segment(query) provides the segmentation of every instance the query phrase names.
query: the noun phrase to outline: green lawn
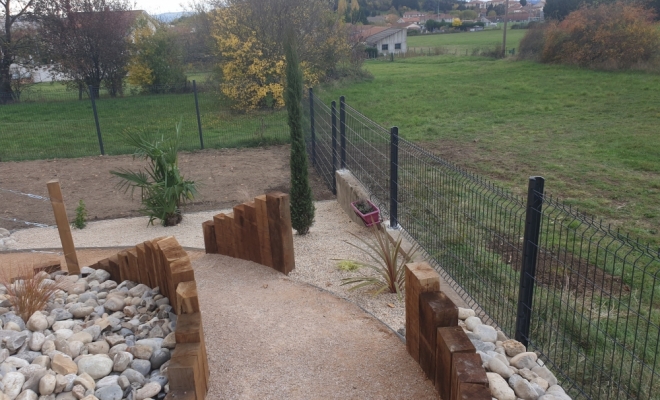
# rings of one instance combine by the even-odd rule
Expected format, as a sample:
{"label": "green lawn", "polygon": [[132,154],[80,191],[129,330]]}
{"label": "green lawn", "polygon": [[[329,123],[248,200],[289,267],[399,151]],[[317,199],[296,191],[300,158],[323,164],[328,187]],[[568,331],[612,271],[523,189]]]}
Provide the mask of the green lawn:
{"label": "green lawn", "polygon": [[[474,32],[468,32],[441,34],[430,34],[415,36],[411,36],[407,38],[407,44],[409,48],[413,48],[419,50],[424,50],[436,48],[443,48],[449,51],[456,51],[460,54],[464,54],[465,50],[472,50],[478,48],[492,48],[502,43],[503,30],[499,29]],[[527,31],[522,29],[509,29],[507,32],[507,48],[518,48],[521,39]]]}
{"label": "green lawn", "polygon": [[[79,101],[77,91],[58,90],[50,85],[39,85],[25,100],[34,100],[2,107],[0,114],[0,160],[4,161],[67,157],[79,157],[99,154],[99,145],[91,101],[87,98]],[[176,124],[180,122],[185,150],[200,149],[200,143],[194,97],[193,93],[148,95],[132,95],[128,93],[123,97],[114,98],[104,97],[96,101],[100,126],[106,154],[112,155],[129,153],[133,150],[123,144],[121,133],[125,131],[139,131],[152,136],[174,132]],[[239,115],[229,112],[219,101],[215,92],[203,92],[198,95],[205,148],[251,146],[262,144],[287,142],[288,131],[284,112],[270,112]]]}
{"label": "green lawn", "polygon": [[660,76],[646,73],[599,72],[559,66],[472,57],[434,56],[403,59],[392,62],[369,62],[366,67],[376,78],[370,81],[322,91],[321,96],[326,102],[345,94],[346,102],[385,127],[396,125],[404,138],[420,143],[458,164],[519,193],[524,193],[529,175],[543,175],[546,179],[546,191],[572,205],[654,245],[660,244],[660,140],[657,129],[660,118]]}

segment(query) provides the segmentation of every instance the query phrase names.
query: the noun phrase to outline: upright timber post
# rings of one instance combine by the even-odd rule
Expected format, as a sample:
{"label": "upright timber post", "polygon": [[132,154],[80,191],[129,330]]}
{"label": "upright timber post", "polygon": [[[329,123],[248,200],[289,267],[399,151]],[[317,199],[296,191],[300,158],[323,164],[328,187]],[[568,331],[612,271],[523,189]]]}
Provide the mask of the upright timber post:
{"label": "upright timber post", "polygon": [[67,216],[60,185],[58,180],[52,180],[47,183],[47,186],[51,203],[54,213],[61,241],[67,267],[69,274],[80,274],[80,269],[71,233],[69,222]]}

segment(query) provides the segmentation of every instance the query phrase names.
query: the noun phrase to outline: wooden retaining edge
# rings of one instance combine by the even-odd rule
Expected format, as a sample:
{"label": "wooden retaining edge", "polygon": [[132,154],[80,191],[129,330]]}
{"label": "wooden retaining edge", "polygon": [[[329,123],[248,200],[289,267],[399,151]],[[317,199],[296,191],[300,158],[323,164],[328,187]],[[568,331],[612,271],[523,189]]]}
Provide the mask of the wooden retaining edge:
{"label": "wooden retaining edge", "polygon": [[226,214],[222,213],[214,216],[213,220],[205,221],[202,225],[206,253],[213,254],[219,254],[255,262],[275,269],[287,275],[295,268],[295,262],[289,200],[289,196],[280,192],[275,192],[259,196],[252,201],[235,206],[232,213]]}
{"label": "wooden retaining edge", "polygon": [[202,318],[194,272],[188,255],[173,236],[157,238],[137,245],[136,247],[121,251],[116,255],[98,262],[89,268],[103,269],[110,273],[112,279],[118,282],[129,280],[152,287],[159,287],[161,294],[169,299],[174,313],[178,315],[175,333],[176,345],[173,351],[167,373],[169,382],[170,390],[165,399],[170,400],[204,400],[208,391],[210,374],[202,324]]}
{"label": "wooden retaining edge", "polygon": [[419,364],[425,374],[431,381],[442,398],[447,400],[470,399],[478,400],[491,398],[486,373],[474,346],[463,329],[458,326],[458,308],[446,294],[440,291],[440,276],[427,262],[406,264],[405,274],[406,340],[407,351]]}

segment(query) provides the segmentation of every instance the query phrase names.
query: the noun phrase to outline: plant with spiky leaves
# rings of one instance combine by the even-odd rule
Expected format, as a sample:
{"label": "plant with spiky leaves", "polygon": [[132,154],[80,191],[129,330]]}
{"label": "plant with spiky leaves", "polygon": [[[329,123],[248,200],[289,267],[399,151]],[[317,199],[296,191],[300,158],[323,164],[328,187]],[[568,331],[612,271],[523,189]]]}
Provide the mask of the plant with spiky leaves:
{"label": "plant with spiky leaves", "polygon": [[114,170],[110,173],[122,179],[117,187],[126,191],[130,189],[132,195],[136,188],[140,188],[142,205],[141,212],[149,217],[148,224],[152,224],[156,219],[160,219],[163,226],[173,226],[178,224],[182,219],[180,207],[197,194],[196,183],[190,180],[185,180],[178,169],[178,150],[181,144],[180,129],[180,122],[176,127],[176,135],[150,141],[140,133],[128,132],[124,134],[125,140],[136,148],[134,157],[144,157],[149,163],[144,171],[131,171],[127,169]]}
{"label": "plant with spiky leaves", "polygon": [[416,245],[404,254],[401,248],[402,236],[393,244],[387,233],[380,227],[375,225],[370,228],[373,235],[372,240],[366,240],[352,233],[351,234],[366,246],[366,249],[353,243],[347,241],[348,244],[360,250],[369,256],[373,262],[352,261],[360,266],[367,267],[376,274],[363,274],[356,277],[346,278],[342,279],[342,285],[354,285],[348,290],[353,290],[368,286],[375,286],[374,291],[375,295],[385,292],[396,293],[401,299],[405,281],[405,264],[411,262],[417,250]]}

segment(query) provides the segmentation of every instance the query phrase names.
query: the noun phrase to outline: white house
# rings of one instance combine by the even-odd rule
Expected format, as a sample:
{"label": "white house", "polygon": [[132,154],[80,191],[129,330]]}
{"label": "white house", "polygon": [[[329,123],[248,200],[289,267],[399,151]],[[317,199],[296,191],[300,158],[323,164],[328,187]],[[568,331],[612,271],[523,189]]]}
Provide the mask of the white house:
{"label": "white house", "polygon": [[376,48],[380,54],[388,54],[393,53],[395,54],[407,52],[407,33],[406,29],[390,28],[368,37],[364,40],[367,45]]}

